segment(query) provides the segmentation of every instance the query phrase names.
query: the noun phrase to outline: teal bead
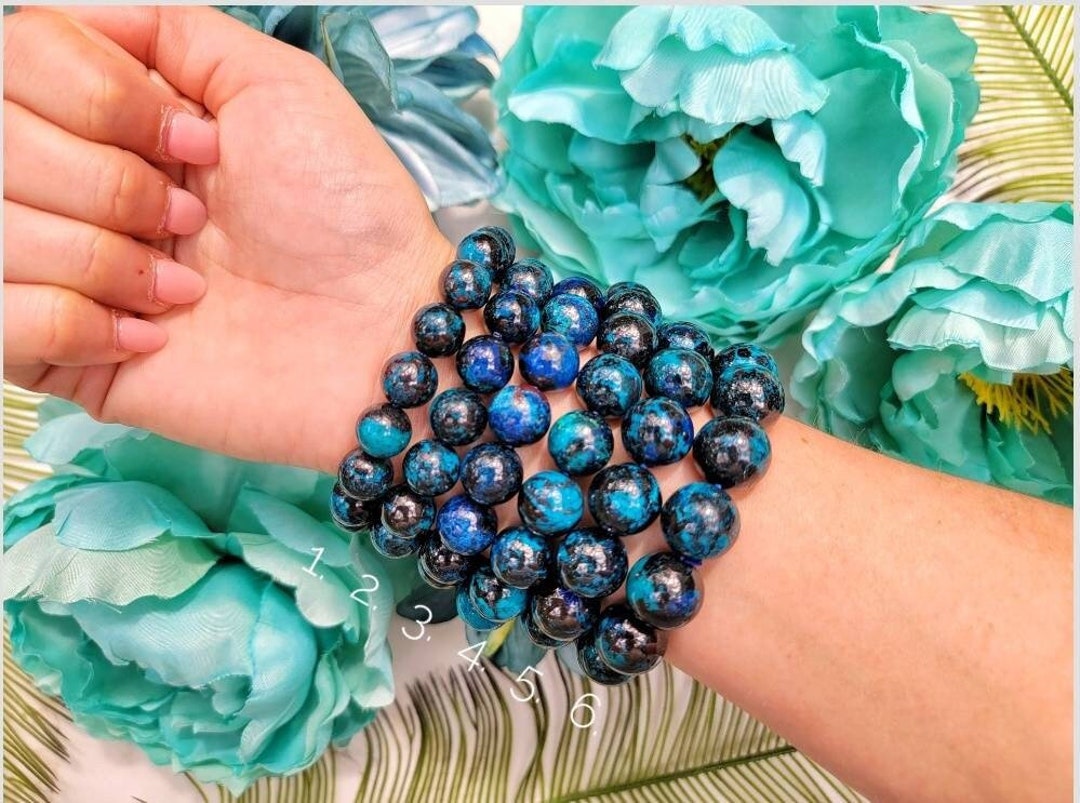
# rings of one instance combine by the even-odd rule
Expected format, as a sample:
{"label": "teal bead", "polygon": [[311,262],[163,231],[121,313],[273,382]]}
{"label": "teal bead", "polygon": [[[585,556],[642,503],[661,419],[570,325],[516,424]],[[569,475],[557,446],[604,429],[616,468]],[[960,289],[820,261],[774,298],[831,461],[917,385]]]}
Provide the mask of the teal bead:
{"label": "teal bead", "polygon": [[595,633],[591,632],[582,636],[577,640],[576,645],[578,663],[583,674],[591,680],[606,686],[615,686],[624,684],[633,679],[632,675],[616,672],[606,665],[600,657],[596,643]]}
{"label": "teal bead", "polygon": [[382,376],[382,386],[387,399],[392,405],[402,408],[408,408],[420,406],[430,401],[437,391],[438,375],[434,365],[428,357],[418,351],[407,351],[392,356],[384,366]]}
{"label": "teal bead", "polygon": [[557,535],[568,531],[577,525],[584,513],[584,502],[582,492],[573,479],[560,472],[552,471],[542,471],[526,479],[518,495],[518,511],[522,521],[529,528],[544,535]]}
{"label": "teal bead", "polygon": [[551,551],[546,538],[524,527],[510,527],[501,532],[492,546],[490,553],[490,564],[495,575],[506,585],[518,588],[527,589],[546,579],[551,558]]}
{"label": "teal bead", "polygon": [[671,629],[681,627],[691,620],[701,607],[704,598],[699,574],[696,568],[679,555],[671,552],[648,554],[639,559],[630,570],[626,579],[627,604],[641,620],[658,628]]}
{"label": "teal bead", "polygon": [[783,386],[776,375],[757,365],[748,367],[733,363],[715,380],[711,396],[711,402],[714,413],[719,416],[745,417],[764,424],[781,414],[785,407],[785,396]]}
{"label": "teal bead", "polygon": [[543,330],[563,334],[574,346],[581,347],[592,342],[598,331],[600,319],[595,307],[586,299],[578,295],[568,293],[559,295],[553,295],[544,306],[541,320]]}
{"label": "teal bead", "polygon": [[582,368],[576,381],[576,391],[588,410],[606,418],[616,417],[621,419],[642,396],[644,389],[644,381],[639,371],[627,358],[614,354],[601,354],[592,358]]}
{"label": "teal bead", "polygon": [[572,276],[562,280],[553,287],[552,296],[567,294],[581,297],[592,305],[599,316],[602,312],[606,296],[596,283],[585,277]]}
{"label": "teal bead", "polygon": [[502,622],[508,621],[518,616],[525,608],[528,596],[526,590],[505,584],[497,577],[489,566],[480,566],[473,573],[467,583],[469,598],[480,615],[489,621]]}
{"label": "teal bead", "polygon": [[591,598],[603,598],[615,592],[621,585],[627,573],[628,560],[626,550],[619,538],[595,528],[582,528],[569,532],[559,546],[556,560],[561,584],[581,596]]}
{"label": "teal bead", "polygon": [[595,475],[589,487],[588,496],[589,509],[597,524],[605,530],[621,536],[635,534],[647,528],[659,514],[662,502],[659,484],[647,468],[633,463],[610,465]]}
{"label": "teal bead", "polygon": [[343,458],[339,468],[339,482],[346,493],[354,498],[364,501],[371,501],[381,498],[389,489],[393,479],[393,467],[388,459],[373,457],[358,449],[351,452]]}
{"label": "teal bead", "polygon": [[488,335],[480,335],[465,342],[457,353],[455,362],[457,371],[466,387],[479,393],[492,393],[504,387],[512,377],[514,370],[514,358],[508,346],[498,338]]}
{"label": "teal bead", "polygon": [[626,674],[640,674],[648,671],[658,664],[662,658],[667,646],[667,633],[640,620],[627,605],[619,603],[607,608],[602,612],[596,624],[596,644],[599,657],[605,666],[614,671]]}
{"label": "teal bead", "polygon": [[373,457],[386,458],[396,456],[408,446],[412,436],[412,427],[408,415],[402,410],[390,404],[379,404],[369,408],[362,413],[357,423],[357,438],[362,449]]}
{"label": "teal bead", "polygon": [[732,417],[728,418],[715,418],[702,427],[694,441],[693,452],[694,458],[709,482],[728,488],[757,479],[767,471],[771,458],[771,448],[768,437],[761,425],[751,419]]}
{"label": "teal bead", "polygon": [[333,521],[341,528],[349,532],[354,532],[370,529],[373,518],[365,502],[355,498],[346,493],[341,483],[337,482],[333,487],[330,498],[330,511]]}
{"label": "teal bead", "polygon": [[452,448],[434,439],[424,439],[413,445],[405,454],[402,465],[404,478],[409,487],[419,495],[430,497],[439,496],[451,490],[458,481],[460,469],[460,458]]}
{"label": "teal bead", "polygon": [[459,243],[457,250],[458,259],[469,261],[487,268],[497,281],[501,281],[507,268],[513,263],[516,253],[515,245],[511,235],[505,228],[494,226],[480,228],[465,236]]}
{"label": "teal bead", "polygon": [[717,352],[712,365],[714,376],[720,376],[731,367],[737,366],[743,368],[760,367],[779,378],[779,368],[772,355],[765,349],[753,343],[738,343]]}
{"label": "teal bead", "polygon": [[612,456],[614,447],[614,437],[605,420],[597,414],[578,410],[566,413],[552,426],[548,435],[548,450],[559,469],[570,476],[581,476],[593,474],[605,466]]}
{"label": "teal bead", "polygon": [[413,320],[413,335],[417,350],[429,357],[444,357],[454,354],[460,347],[464,339],[465,325],[460,313],[449,305],[442,303],[434,303],[421,308],[416,314]]}
{"label": "teal bead", "polygon": [[449,305],[458,310],[479,309],[487,302],[493,283],[493,276],[488,269],[475,263],[463,260],[456,260],[444,269],[441,279],[444,298]]}
{"label": "teal bead", "polygon": [[485,618],[472,600],[467,585],[462,585],[458,590],[455,596],[455,605],[458,616],[467,625],[475,630],[483,632],[493,630],[501,623]]}
{"label": "teal bead", "polygon": [[519,356],[519,368],[524,379],[542,390],[561,389],[573,384],[580,368],[579,355],[574,345],[565,335],[550,331],[536,334],[522,346]]}
{"label": "teal bead", "polygon": [[646,388],[651,395],[669,398],[688,409],[703,405],[709,400],[713,387],[713,375],[707,359],[699,353],[687,349],[669,348],[658,351],[651,357],[644,374]]}
{"label": "teal bead", "polygon": [[420,544],[419,539],[402,536],[386,527],[382,523],[378,523],[370,530],[370,538],[373,548],[385,557],[396,559],[406,557],[414,554],[419,550]]}
{"label": "teal bead", "polygon": [[677,402],[664,397],[652,397],[641,401],[634,405],[624,418],[620,436],[624,447],[634,460],[645,466],[667,465],[677,462],[690,453],[694,440],[693,422],[686,410]]}
{"label": "teal bead", "polygon": [[672,549],[694,560],[701,561],[723,554],[733,545],[738,536],[740,523],[736,507],[728,494],[719,485],[703,482],[695,482],[684,486],[671,495],[665,503],[661,512],[661,525],[667,542]]}

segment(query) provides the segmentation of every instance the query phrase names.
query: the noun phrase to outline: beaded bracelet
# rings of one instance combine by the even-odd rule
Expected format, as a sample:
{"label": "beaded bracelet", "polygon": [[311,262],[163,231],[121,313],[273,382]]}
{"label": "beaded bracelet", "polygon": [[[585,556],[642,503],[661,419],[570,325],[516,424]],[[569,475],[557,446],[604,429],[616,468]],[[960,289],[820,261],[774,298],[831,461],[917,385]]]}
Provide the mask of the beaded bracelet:
{"label": "beaded bracelet", "polygon": [[[419,575],[435,588],[456,589],[456,612],[468,626],[483,632],[515,619],[534,643],[547,649],[575,643],[581,672],[596,682],[613,686],[656,666],[666,649],[666,631],[687,624],[703,603],[699,563],[728,551],[739,534],[739,517],[727,489],[762,475],[770,463],[770,443],[762,425],[784,410],[784,393],[774,358],[755,344],[739,344],[715,353],[704,330],[692,323],[665,321],[655,296],[642,284],[621,281],[604,292],[589,279],[574,277],[555,283],[546,264],[533,258],[517,260],[514,242],[505,229],[487,226],[466,236],[440,278],[444,301],[420,308],[411,325],[416,349],[392,356],[383,368],[382,385],[387,401],[363,411],[357,424],[358,447],[343,459],[329,505],[335,522],[349,532],[368,529],[374,549],[393,559],[417,554]],[[649,468],[679,462],[691,453],[706,479],[683,486],[662,503],[660,487]],[[630,566],[622,539],[647,529],[658,517],[670,551],[647,554]],[[516,447],[539,442],[543,437],[556,468],[525,477]],[[553,421],[544,391],[573,386],[584,406]],[[437,393],[438,373],[432,359],[453,356],[463,386]],[[427,412],[434,437],[412,444],[412,426],[404,409],[430,404]],[[516,498],[521,524],[500,530],[493,507]],[[462,310],[481,310],[487,333],[466,340]],[[613,421],[619,422],[621,443],[634,462],[610,465],[614,449]],[[695,434],[689,410],[707,404],[716,415]],[[601,353],[580,366],[579,350],[595,342]],[[402,453],[403,482],[395,484],[391,459]],[[625,583],[626,602],[600,606]],[[516,364],[527,385],[509,385],[516,363],[512,347],[518,347]],[[580,526],[587,508],[596,526]],[[592,476],[585,494],[577,480]],[[477,442],[490,429],[494,442]]]}

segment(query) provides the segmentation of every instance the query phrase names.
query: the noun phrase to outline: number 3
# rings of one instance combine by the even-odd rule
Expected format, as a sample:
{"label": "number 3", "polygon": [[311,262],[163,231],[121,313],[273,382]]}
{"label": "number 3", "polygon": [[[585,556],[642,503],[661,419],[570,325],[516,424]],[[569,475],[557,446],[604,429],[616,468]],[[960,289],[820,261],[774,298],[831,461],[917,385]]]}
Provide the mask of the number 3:
{"label": "number 3", "polygon": [[403,625],[401,629],[402,634],[409,640],[418,641],[425,636],[425,625],[430,623],[433,618],[433,612],[427,605],[418,604],[413,606],[416,610],[423,610],[427,612],[427,618],[422,620],[418,619],[414,620],[420,627],[419,632],[415,635],[410,634]]}

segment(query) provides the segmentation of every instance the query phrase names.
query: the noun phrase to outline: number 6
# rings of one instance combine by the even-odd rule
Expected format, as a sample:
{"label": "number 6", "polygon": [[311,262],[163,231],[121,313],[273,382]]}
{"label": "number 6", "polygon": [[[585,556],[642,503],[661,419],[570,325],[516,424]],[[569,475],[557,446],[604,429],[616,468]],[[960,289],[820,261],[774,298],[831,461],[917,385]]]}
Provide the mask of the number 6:
{"label": "number 6", "polygon": [[530,679],[526,677],[527,673],[534,672],[538,677],[542,677],[543,673],[532,666],[528,666],[516,677],[516,682],[525,686],[529,692],[528,696],[524,697],[520,697],[516,694],[516,690],[511,689],[511,696],[516,700],[520,702],[529,702],[533,699],[537,691],[535,683]]}
{"label": "number 6", "polygon": [[[593,697],[599,705],[600,699],[596,694],[590,693],[585,693],[577,700],[571,709],[570,714],[570,720],[575,727],[586,729],[590,728],[595,721],[596,711],[592,706],[585,702],[586,698]],[[578,722],[575,715],[580,706],[589,712],[589,718],[587,723]]]}

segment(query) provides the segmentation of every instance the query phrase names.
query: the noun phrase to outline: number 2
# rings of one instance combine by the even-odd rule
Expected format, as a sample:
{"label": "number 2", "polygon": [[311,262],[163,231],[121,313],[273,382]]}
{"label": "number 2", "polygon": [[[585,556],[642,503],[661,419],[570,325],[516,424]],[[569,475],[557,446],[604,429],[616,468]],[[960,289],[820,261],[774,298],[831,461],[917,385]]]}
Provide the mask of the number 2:
{"label": "number 2", "polygon": [[351,592],[350,597],[355,601],[365,606],[369,606],[372,610],[376,610],[375,606],[370,604],[367,600],[359,598],[357,595],[363,593],[370,594],[378,590],[380,586],[379,579],[371,574],[365,574],[360,576],[360,580],[369,580],[371,583],[370,587],[366,587],[362,586]]}

